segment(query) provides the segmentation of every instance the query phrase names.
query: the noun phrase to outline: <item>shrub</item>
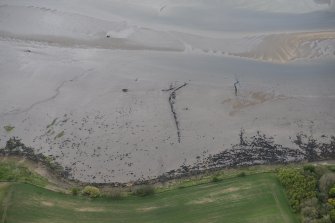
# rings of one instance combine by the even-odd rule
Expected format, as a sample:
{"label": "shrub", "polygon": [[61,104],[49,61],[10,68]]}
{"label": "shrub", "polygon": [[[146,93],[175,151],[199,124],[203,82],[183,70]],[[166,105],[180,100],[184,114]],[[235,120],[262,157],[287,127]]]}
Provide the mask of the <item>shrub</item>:
{"label": "shrub", "polygon": [[316,167],[315,165],[315,172],[317,175],[319,179],[325,174],[330,172],[329,168],[326,166],[321,165],[317,165]]}
{"label": "shrub", "polygon": [[82,194],[91,198],[96,198],[100,196],[100,190],[97,188],[93,186],[87,186],[83,189]]}
{"label": "shrub", "polygon": [[71,188],[71,194],[75,196],[77,196],[79,194],[80,190],[79,188],[73,187],[75,188]]}
{"label": "shrub", "polygon": [[213,182],[218,182],[222,180],[217,176],[213,176],[212,181]]}
{"label": "shrub", "polygon": [[322,192],[326,194],[328,194],[328,193],[330,189],[335,183],[335,173],[328,173],[324,174],[320,179],[319,182],[319,188],[320,192]]}
{"label": "shrub", "polygon": [[335,223],[335,209],[334,209],[330,211],[330,218],[332,223]]}
{"label": "shrub", "polygon": [[301,213],[304,218],[314,219],[318,217],[318,210],[316,208],[310,207],[304,207],[301,209]]}
{"label": "shrub", "polygon": [[335,187],[334,187],[330,189],[328,195],[330,196],[328,197],[334,198],[335,196]]}
{"label": "shrub", "polygon": [[113,189],[113,190],[108,192],[106,196],[107,197],[115,200],[119,200],[123,198],[123,194],[121,190],[119,189]]}
{"label": "shrub", "polygon": [[312,198],[316,196],[317,180],[315,176],[309,175],[304,175],[302,171],[298,169],[288,168],[283,168],[278,171],[278,176],[281,183],[284,187],[285,188],[291,205],[294,210],[297,211],[299,210],[301,202],[307,199],[308,199]]}
{"label": "shrub", "polygon": [[310,172],[314,173],[315,171],[315,166],[311,165],[306,165],[303,167],[304,171],[309,172]]}
{"label": "shrub", "polygon": [[305,200],[301,203],[301,213],[303,220],[303,222],[316,222],[313,220],[316,220],[319,216],[320,215],[319,210],[319,206],[318,199],[314,197],[314,198],[309,199]]}
{"label": "shrub", "polygon": [[180,185],[176,188],[181,189],[187,188],[187,186],[185,185]]}
{"label": "shrub", "polygon": [[333,207],[335,207],[335,199],[333,198],[329,198],[328,200],[328,204],[332,206]]}
{"label": "shrub", "polygon": [[327,215],[323,216],[320,220],[319,218],[318,223],[332,223],[332,222],[329,215]]}
{"label": "shrub", "polygon": [[246,173],[244,172],[240,172],[242,173],[237,174],[237,177],[245,177],[246,175]]}
{"label": "shrub", "polygon": [[310,207],[317,208],[319,205],[318,199],[315,197],[313,197],[313,198],[305,200],[301,203],[301,207]]}
{"label": "shrub", "polygon": [[146,196],[154,194],[155,191],[153,186],[151,185],[141,185],[143,186],[139,186],[134,189],[133,194],[139,196]]}

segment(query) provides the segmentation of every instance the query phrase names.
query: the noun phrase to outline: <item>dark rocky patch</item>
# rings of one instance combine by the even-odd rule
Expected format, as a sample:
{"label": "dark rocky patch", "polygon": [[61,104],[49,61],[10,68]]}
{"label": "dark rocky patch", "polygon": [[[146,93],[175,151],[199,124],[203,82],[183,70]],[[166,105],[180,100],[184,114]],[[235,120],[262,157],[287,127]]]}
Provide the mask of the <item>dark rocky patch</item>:
{"label": "dark rocky patch", "polygon": [[205,172],[231,167],[248,166],[264,164],[283,164],[306,161],[320,161],[324,160],[335,159],[335,136],[328,137],[323,135],[323,141],[326,137],[329,142],[320,142],[311,136],[308,137],[303,134],[297,134],[296,139],[292,141],[293,145],[299,146],[297,148],[289,148],[275,143],[273,137],[269,137],[259,132],[256,135],[249,138],[245,137],[244,130],[241,130],[239,137],[240,137],[240,143],[238,144],[232,145],[231,149],[223,151],[219,153],[205,157],[203,160],[199,160],[193,165],[187,165],[183,164],[180,168],[168,172],[157,178],[158,181],[169,179],[179,178],[196,175]]}

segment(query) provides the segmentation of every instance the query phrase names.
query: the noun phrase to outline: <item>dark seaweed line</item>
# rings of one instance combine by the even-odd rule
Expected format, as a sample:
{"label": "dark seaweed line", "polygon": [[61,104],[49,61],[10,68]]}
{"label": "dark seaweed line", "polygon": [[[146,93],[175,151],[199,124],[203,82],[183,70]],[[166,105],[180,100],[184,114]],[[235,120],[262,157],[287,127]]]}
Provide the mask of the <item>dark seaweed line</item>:
{"label": "dark seaweed line", "polygon": [[188,85],[186,84],[188,83],[184,83],[184,84],[176,88],[170,90],[173,90],[170,95],[169,98],[169,102],[172,114],[173,114],[174,119],[177,131],[178,142],[180,143],[181,141],[181,134],[179,124],[177,113],[176,114],[174,103],[175,105],[176,96],[176,92],[182,88]]}

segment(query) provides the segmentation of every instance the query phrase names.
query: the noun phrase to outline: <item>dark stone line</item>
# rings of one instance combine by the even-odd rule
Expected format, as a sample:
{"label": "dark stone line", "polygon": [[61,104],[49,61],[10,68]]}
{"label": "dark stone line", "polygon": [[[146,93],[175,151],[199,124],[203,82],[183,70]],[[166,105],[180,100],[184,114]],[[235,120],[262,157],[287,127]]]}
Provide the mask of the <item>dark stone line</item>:
{"label": "dark stone line", "polygon": [[188,83],[184,83],[184,84],[178,87],[173,87],[172,83],[168,89],[164,89],[161,91],[171,91],[169,98],[169,101],[171,112],[173,116],[175,122],[177,133],[178,142],[180,143],[181,141],[181,135],[179,123],[177,114],[175,109],[176,97],[176,92],[182,88],[188,85],[186,84]]}

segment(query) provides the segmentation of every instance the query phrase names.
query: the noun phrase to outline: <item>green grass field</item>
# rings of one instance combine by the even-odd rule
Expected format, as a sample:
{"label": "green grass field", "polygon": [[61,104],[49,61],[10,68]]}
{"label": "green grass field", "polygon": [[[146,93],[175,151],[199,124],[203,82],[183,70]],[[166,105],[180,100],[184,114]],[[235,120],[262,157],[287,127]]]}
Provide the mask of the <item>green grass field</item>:
{"label": "green grass field", "polygon": [[178,223],[184,222],[193,223],[228,222],[226,223],[269,222],[273,223],[298,222],[289,206],[283,190],[274,174],[265,173],[241,177],[236,177],[215,183],[211,183],[158,193],[152,196],[144,197],[129,196],[121,200],[114,200],[103,198],[93,200],[83,197],[76,197],[54,192],[28,184],[20,183],[4,184],[0,185],[1,217],[2,223],[66,223],[111,222],[139,223],[143,222]]}

